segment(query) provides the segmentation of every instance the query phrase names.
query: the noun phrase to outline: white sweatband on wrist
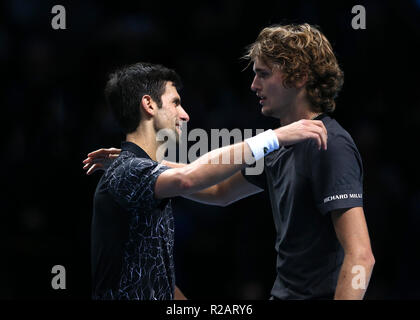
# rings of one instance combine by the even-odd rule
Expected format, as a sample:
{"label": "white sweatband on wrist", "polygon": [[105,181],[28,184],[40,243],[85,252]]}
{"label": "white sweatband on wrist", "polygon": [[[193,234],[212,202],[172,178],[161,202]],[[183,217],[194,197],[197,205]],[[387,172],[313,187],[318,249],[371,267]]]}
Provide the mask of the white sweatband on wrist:
{"label": "white sweatband on wrist", "polygon": [[262,158],[269,153],[279,148],[279,144],[278,139],[276,135],[273,130],[269,129],[269,130],[263,132],[253,137],[246,139],[245,140],[249,146],[256,161]]}

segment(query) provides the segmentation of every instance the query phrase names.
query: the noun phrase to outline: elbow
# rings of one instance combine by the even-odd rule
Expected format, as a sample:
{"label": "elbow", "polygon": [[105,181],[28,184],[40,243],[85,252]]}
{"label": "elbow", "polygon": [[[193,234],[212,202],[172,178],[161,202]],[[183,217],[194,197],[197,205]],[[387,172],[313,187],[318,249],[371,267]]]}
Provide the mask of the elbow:
{"label": "elbow", "polygon": [[214,202],[213,200],[214,205],[221,207],[226,207],[233,202],[229,201],[226,190],[224,189],[223,184],[218,184],[216,185],[215,186],[215,191],[213,195]]}
{"label": "elbow", "polygon": [[361,260],[362,264],[366,266],[368,269],[372,270],[374,266],[375,262],[375,260],[374,256],[371,251],[370,253],[362,257]]}
{"label": "elbow", "polygon": [[231,203],[226,202],[222,200],[219,200],[216,204],[217,206],[222,207],[226,207]]}
{"label": "elbow", "polygon": [[375,258],[371,250],[372,249],[365,249],[363,248],[358,250],[354,254],[353,252],[354,260],[358,262],[356,263],[363,265],[368,268],[373,269],[373,268],[375,264]]}
{"label": "elbow", "polygon": [[177,175],[177,182],[178,188],[181,194],[181,195],[185,195],[190,194],[194,192],[194,185],[193,181],[189,175],[182,172]]}
{"label": "elbow", "polygon": [[369,259],[370,266],[372,270],[374,266],[376,261],[375,262],[375,258],[373,254],[372,252]]}
{"label": "elbow", "polygon": [[236,201],[232,201],[232,200],[225,198],[221,198],[220,201],[219,206],[222,207],[226,207]]}
{"label": "elbow", "polygon": [[360,258],[365,264],[366,265],[373,268],[373,267],[375,263],[375,258],[371,250],[364,250],[360,257]]}

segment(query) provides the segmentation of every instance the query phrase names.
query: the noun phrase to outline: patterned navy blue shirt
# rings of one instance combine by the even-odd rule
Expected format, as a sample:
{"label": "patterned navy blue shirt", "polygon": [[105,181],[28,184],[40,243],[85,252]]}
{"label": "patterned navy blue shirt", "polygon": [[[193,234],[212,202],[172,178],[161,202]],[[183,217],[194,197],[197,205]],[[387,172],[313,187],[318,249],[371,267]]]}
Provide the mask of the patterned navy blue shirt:
{"label": "patterned navy blue shirt", "polygon": [[122,142],[122,151],[118,158],[114,161],[101,178],[95,192],[91,239],[93,299],[123,299],[154,300],[172,300],[174,295],[175,279],[173,256],[174,232],[174,224],[170,199],[159,200],[155,198],[154,187],[158,176],[168,168],[151,159],[139,146],[130,142]]}

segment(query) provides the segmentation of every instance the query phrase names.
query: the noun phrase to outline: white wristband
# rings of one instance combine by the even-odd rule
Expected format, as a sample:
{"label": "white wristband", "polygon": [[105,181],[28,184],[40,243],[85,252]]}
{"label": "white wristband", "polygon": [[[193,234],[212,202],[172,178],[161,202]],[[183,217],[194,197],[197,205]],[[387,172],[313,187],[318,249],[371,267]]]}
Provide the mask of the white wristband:
{"label": "white wristband", "polygon": [[253,137],[246,139],[245,140],[249,146],[256,161],[260,159],[269,153],[279,148],[279,144],[278,139],[276,135],[273,130],[269,129],[269,130],[263,132]]}

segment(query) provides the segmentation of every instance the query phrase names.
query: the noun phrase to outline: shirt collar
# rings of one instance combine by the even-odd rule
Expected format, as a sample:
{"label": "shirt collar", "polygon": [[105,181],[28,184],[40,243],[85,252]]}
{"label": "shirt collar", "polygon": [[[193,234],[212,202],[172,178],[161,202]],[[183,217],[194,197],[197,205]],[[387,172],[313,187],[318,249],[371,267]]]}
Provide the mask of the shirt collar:
{"label": "shirt collar", "polygon": [[314,118],[313,120],[321,120],[328,116],[328,114],[326,113],[321,113],[321,114]]}
{"label": "shirt collar", "polygon": [[137,157],[151,159],[149,155],[140,147],[136,144],[132,142],[127,141],[123,141],[122,143],[121,141],[121,147],[122,151],[128,151],[134,153]]}

